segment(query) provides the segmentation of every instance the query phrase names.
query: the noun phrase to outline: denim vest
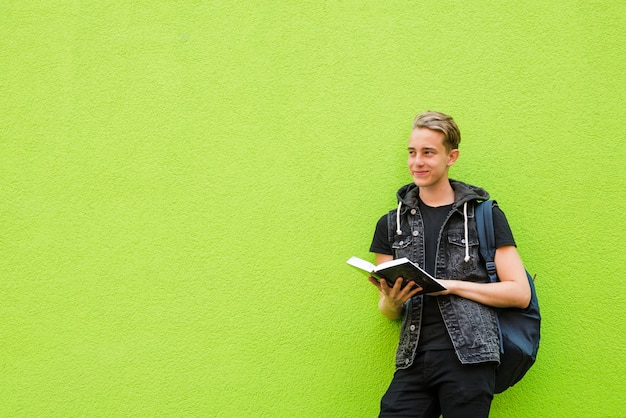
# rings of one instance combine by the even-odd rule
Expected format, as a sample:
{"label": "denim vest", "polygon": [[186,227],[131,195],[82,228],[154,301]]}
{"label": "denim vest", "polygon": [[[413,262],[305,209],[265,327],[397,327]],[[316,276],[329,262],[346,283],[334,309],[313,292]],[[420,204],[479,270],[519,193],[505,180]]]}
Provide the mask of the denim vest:
{"label": "denim vest", "polygon": [[[474,200],[486,200],[489,196],[484,190],[451,180],[451,184],[455,192],[455,202],[439,234],[436,258],[436,277],[443,279],[453,279],[485,283],[489,282],[487,271],[480,257],[478,237],[474,215]],[[438,304],[446,327],[456,353],[462,364],[468,364],[494,361],[498,362],[500,358],[500,346],[495,312],[492,308],[470,300],[453,295],[437,296]],[[389,236],[395,258],[406,257],[420,265],[424,265],[424,236],[423,221],[417,202],[418,187],[412,184],[404,187],[397,194],[404,205],[400,213],[401,235],[396,234],[396,209],[388,213]],[[423,297],[418,294],[405,303],[399,344],[396,355],[396,368],[401,369],[411,367],[416,353],[421,327]],[[465,245],[465,223],[467,219],[469,248]],[[467,218],[463,212],[464,202],[469,202],[467,206]],[[465,262],[466,250],[469,250],[470,261]]]}

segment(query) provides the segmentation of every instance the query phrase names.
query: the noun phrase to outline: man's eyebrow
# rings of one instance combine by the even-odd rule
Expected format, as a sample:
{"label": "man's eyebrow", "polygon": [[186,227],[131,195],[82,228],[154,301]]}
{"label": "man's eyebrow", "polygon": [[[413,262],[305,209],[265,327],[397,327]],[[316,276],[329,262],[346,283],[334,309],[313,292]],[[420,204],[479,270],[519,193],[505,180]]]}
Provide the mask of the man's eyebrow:
{"label": "man's eyebrow", "polygon": [[[435,151],[438,149],[435,147],[429,146],[425,146],[418,149],[423,150]],[[416,150],[416,148],[414,147],[408,147],[408,150]]]}

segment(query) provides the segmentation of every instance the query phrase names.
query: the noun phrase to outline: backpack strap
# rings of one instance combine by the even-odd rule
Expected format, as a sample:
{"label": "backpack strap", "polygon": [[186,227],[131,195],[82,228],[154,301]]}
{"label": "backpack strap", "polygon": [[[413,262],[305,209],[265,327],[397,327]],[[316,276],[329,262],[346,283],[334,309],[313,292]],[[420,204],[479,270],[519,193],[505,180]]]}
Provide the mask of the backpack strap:
{"label": "backpack strap", "polygon": [[[479,246],[481,255],[485,261],[490,282],[494,283],[498,281],[495,263],[495,255],[496,251],[494,225],[493,222],[493,207],[497,206],[497,202],[492,200],[488,200],[482,202],[475,207],[475,217],[477,225],[477,229],[479,238]],[[496,315],[496,320],[500,343],[500,351],[504,354],[504,344],[502,330],[499,319]]]}
{"label": "backpack strap", "polygon": [[488,274],[491,282],[496,282],[498,279],[494,260],[496,251],[495,238],[493,219],[493,207],[497,206],[497,202],[492,200],[487,200],[477,205],[475,209],[475,214],[480,245],[479,245],[481,255],[485,261]]}

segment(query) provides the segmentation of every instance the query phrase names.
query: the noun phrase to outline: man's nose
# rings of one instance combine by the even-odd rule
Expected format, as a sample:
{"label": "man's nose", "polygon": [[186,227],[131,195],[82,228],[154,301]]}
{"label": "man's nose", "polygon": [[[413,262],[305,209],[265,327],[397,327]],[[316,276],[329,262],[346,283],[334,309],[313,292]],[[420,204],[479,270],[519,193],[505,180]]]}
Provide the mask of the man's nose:
{"label": "man's nose", "polygon": [[413,157],[411,164],[414,165],[419,166],[423,164],[423,162],[421,156],[417,155]]}

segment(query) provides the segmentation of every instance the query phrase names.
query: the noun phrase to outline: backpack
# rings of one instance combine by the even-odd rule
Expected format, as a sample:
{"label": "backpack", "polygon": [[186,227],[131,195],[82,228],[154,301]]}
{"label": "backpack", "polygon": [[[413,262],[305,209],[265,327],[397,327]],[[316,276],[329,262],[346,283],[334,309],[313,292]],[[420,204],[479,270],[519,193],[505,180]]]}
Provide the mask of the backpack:
{"label": "backpack", "polygon": [[[539,346],[541,317],[535,288],[531,275],[526,271],[531,291],[531,298],[529,306],[525,309],[511,308],[497,309],[497,315],[501,349],[501,360],[496,373],[496,382],[495,393],[501,393],[518,382],[535,362]],[[497,205],[496,201],[488,200],[476,205],[475,212],[479,238],[481,256],[484,258],[491,282],[498,281],[494,260],[496,249],[492,213],[493,207]]]}

